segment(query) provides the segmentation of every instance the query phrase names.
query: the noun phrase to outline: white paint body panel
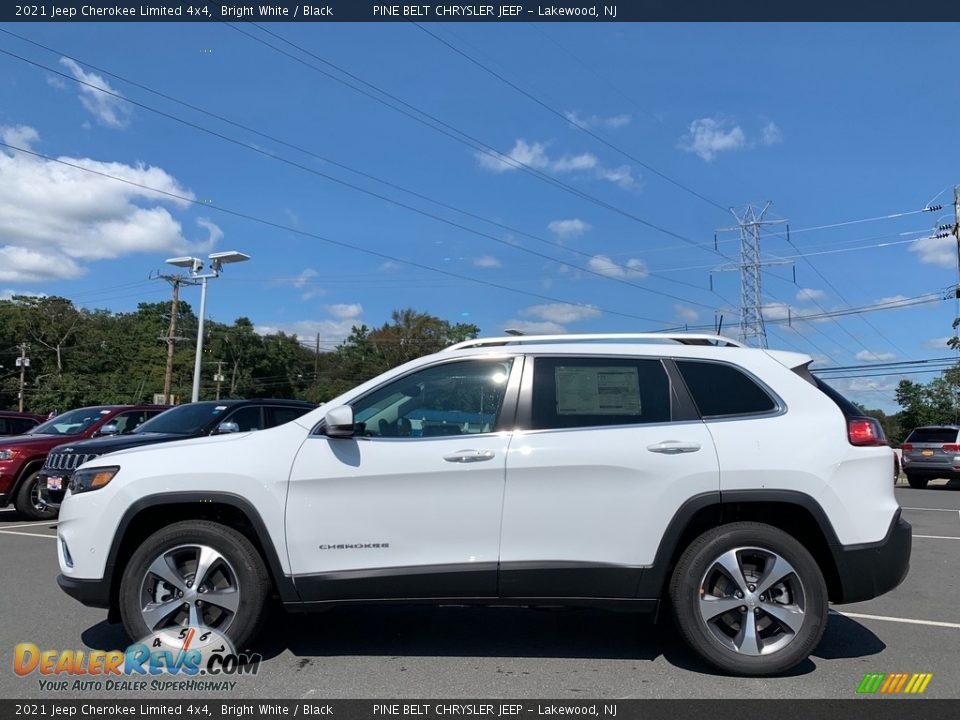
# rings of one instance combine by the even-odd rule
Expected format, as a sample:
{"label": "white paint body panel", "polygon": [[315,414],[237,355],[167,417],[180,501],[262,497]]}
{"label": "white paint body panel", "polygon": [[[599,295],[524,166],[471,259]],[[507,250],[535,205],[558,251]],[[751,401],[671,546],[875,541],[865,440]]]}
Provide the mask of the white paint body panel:
{"label": "white paint body panel", "polygon": [[[561,561],[629,566],[651,565],[665,528],[681,505],[692,496],[719,490],[719,468],[711,437],[702,422],[520,432],[512,442],[507,468],[508,481],[504,505],[501,562]],[[699,444],[699,451],[670,454],[651,452],[647,446],[666,441],[678,441]]]}

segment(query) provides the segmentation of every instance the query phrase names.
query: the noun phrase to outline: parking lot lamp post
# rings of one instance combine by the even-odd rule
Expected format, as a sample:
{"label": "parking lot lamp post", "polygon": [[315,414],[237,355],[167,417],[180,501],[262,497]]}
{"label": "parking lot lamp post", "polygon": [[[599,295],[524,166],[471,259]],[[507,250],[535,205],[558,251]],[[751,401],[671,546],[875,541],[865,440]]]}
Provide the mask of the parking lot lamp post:
{"label": "parking lot lamp post", "polygon": [[198,402],[201,374],[201,366],[207,285],[207,280],[219,277],[223,264],[240,262],[248,260],[251,256],[235,251],[227,251],[209,254],[208,258],[210,262],[210,273],[201,273],[205,264],[202,259],[193,257],[180,257],[168,259],[167,263],[172,265],[189,269],[192,279],[199,282],[201,289],[197,340],[196,347],[191,402]]}

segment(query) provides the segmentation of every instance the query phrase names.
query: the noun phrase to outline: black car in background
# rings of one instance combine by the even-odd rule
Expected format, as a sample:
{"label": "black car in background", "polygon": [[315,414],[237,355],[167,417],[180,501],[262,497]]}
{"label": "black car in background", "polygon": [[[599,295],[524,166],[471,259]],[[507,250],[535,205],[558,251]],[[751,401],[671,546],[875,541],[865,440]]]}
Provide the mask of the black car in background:
{"label": "black car in background", "polygon": [[251,399],[246,400],[204,401],[174,407],[144,423],[130,433],[69,443],[55,447],[49,454],[39,476],[41,502],[51,508],[58,508],[66,492],[72,473],[78,466],[103,454],[147,445],[219,434],[260,430],[287,423],[316,408],[316,404],[295,400]]}

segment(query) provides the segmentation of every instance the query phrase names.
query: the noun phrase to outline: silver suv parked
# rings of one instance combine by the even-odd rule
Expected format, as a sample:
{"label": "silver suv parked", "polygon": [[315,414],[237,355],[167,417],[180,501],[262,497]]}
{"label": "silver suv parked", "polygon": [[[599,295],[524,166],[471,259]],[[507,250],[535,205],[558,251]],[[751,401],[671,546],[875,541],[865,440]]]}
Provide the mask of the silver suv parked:
{"label": "silver suv parked", "polygon": [[960,479],[960,426],[954,425],[921,426],[913,430],[902,445],[902,466],[911,487],[920,489],[925,488],[929,480],[939,478]]}

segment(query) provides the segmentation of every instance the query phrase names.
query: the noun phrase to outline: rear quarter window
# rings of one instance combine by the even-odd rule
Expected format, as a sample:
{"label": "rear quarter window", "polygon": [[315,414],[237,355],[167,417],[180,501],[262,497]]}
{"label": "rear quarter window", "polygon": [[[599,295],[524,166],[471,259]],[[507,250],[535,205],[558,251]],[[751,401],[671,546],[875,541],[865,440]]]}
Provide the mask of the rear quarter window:
{"label": "rear quarter window", "polygon": [[778,404],[759,384],[739,369],[731,365],[704,361],[676,360],[676,364],[702,417],[706,418],[769,413],[777,409]]}

